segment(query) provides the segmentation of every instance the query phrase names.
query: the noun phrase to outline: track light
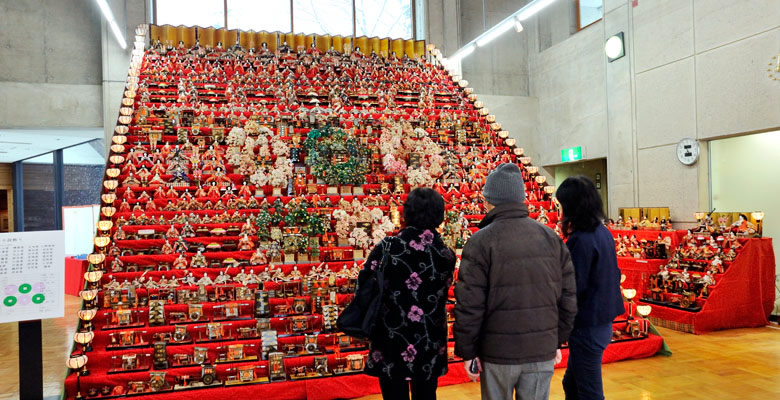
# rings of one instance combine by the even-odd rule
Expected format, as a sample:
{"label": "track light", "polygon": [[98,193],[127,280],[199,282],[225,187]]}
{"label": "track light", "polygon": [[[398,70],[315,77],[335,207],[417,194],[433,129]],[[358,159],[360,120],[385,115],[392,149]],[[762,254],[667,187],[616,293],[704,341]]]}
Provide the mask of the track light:
{"label": "track light", "polygon": [[449,57],[444,60],[446,65],[451,68],[453,68],[464,58],[471,54],[475,51],[476,46],[473,44],[462,48],[450,57]]}
{"label": "track light", "polygon": [[482,36],[476,41],[477,46],[483,47],[501,35],[505,32],[511,29],[514,25],[511,20],[507,21],[495,26],[489,30]]}
{"label": "track light", "polygon": [[118,43],[122,49],[126,49],[127,45],[124,37],[120,30],[111,10],[106,0],[96,0],[97,3],[104,17],[109,24],[114,35]]}
{"label": "track light", "polygon": [[520,20],[516,18],[515,17],[514,23],[514,27],[516,32],[519,33],[523,31],[524,29],[524,28]]}
{"label": "track light", "polygon": [[521,22],[532,17],[540,11],[554,2],[556,0],[534,0],[529,3],[494,26],[489,29],[457,51],[454,56],[450,58],[450,65],[455,64],[474,50],[475,45],[481,47],[485,46],[502,34],[513,28],[519,33],[523,31],[524,28]]}

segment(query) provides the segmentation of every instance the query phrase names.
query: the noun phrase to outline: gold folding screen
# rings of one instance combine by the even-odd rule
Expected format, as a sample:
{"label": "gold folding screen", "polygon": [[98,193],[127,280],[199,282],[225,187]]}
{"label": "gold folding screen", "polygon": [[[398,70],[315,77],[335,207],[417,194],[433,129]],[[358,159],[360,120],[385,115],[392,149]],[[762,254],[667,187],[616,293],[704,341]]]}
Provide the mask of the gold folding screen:
{"label": "gold folding screen", "polygon": [[180,41],[184,42],[185,47],[192,47],[198,39],[202,46],[209,47],[216,47],[217,43],[221,42],[224,48],[232,47],[238,40],[244,48],[260,48],[262,43],[266,43],[269,49],[273,51],[277,50],[277,38],[280,44],[287,42],[288,46],[294,49],[300,46],[308,49],[316,40],[316,47],[325,52],[332,47],[339,52],[343,52],[345,44],[351,43],[353,49],[359,48],[363,54],[367,55],[373,52],[385,56],[393,52],[399,57],[406,55],[411,58],[416,58],[425,55],[425,41],[368,37],[363,36],[355,38],[351,37],[310,34],[312,35],[262,31],[258,32],[196,27],[192,27],[164,25],[150,25],[150,38],[153,44],[158,40],[166,46],[176,46]]}

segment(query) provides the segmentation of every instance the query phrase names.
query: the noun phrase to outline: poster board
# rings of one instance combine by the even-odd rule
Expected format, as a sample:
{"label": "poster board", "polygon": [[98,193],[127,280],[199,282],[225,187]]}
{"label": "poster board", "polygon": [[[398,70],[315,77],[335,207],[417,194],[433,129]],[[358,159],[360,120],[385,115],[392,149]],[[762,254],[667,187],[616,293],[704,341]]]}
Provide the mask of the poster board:
{"label": "poster board", "polygon": [[64,311],[64,231],[39,231],[28,232],[0,233],[0,302],[0,323],[63,317]]}
{"label": "poster board", "polygon": [[94,247],[93,241],[96,231],[96,226],[99,219],[100,205],[86,205],[84,206],[74,206],[62,207],[63,215],[63,229],[65,233],[65,254],[70,256],[87,254],[91,253]]}

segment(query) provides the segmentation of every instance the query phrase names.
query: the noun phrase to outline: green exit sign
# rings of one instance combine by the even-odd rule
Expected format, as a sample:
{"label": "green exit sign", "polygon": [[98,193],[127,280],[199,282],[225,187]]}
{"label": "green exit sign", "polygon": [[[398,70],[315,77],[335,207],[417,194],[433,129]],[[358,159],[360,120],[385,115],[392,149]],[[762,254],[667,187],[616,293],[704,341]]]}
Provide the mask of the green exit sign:
{"label": "green exit sign", "polygon": [[569,162],[578,161],[582,159],[582,150],[581,146],[571,148],[563,149],[561,151],[561,161],[565,163],[565,162]]}

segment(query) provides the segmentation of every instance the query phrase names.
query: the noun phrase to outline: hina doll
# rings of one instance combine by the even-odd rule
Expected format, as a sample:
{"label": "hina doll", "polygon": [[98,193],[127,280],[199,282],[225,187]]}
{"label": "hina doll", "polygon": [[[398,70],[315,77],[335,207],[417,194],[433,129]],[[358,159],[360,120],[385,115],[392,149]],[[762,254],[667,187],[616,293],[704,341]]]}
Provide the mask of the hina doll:
{"label": "hina doll", "polygon": [[239,251],[249,251],[253,249],[255,247],[253,242],[252,241],[246,233],[244,233],[238,243],[238,247]]}
{"label": "hina doll", "polygon": [[256,230],[250,220],[251,219],[246,219],[246,222],[242,225],[240,234],[243,235],[254,235],[256,232]]}
{"label": "hina doll", "polygon": [[157,207],[154,201],[154,200],[151,199],[146,202],[145,210],[146,212],[150,212],[157,211]]}
{"label": "hina doll", "polygon": [[113,238],[116,242],[118,240],[122,240],[126,239],[126,234],[122,228],[121,225],[115,232],[113,236]]}
{"label": "hina doll", "polygon": [[179,255],[174,261],[172,265],[174,270],[175,269],[180,270],[187,269],[188,267],[188,263],[186,258],[185,258],[183,253],[180,253]]}
{"label": "hina doll", "polygon": [[120,213],[130,212],[131,210],[131,206],[125,197],[120,205],[119,210]]}
{"label": "hina doll", "polygon": [[124,263],[116,256],[114,256],[114,258],[111,263],[110,268],[111,272],[120,272],[124,271]]}
{"label": "hina doll", "polygon": [[220,271],[218,276],[214,279],[214,284],[220,285],[221,284],[225,284],[229,283],[230,279],[229,275],[224,274],[224,272]]}
{"label": "hina doll", "polygon": [[203,277],[200,278],[197,282],[198,286],[205,286],[212,285],[215,283],[214,282],[210,277],[209,279],[208,273],[204,273]]}
{"label": "hina doll", "polygon": [[707,270],[714,273],[721,274],[724,272],[723,263],[720,257],[716,255],[712,261],[710,263]]}
{"label": "hina doll", "polygon": [[255,252],[251,256],[249,261],[250,265],[258,265],[267,264],[267,259],[264,252],[258,247]]}
{"label": "hina doll", "polygon": [[190,267],[193,268],[204,268],[208,266],[207,260],[206,259],[201,250],[198,250],[196,254],[194,255],[193,256],[190,262]]}
{"label": "hina doll", "polygon": [[188,249],[188,246],[186,242],[180,235],[179,238],[175,241],[174,246],[174,252],[179,253],[186,253]]}
{"label": "hina doll", "polygon": [[165,255],[172,254],[173,252],[173,248],[170,243],[168,239],[165,239],[165,241],[161,248],[160,253]]}

